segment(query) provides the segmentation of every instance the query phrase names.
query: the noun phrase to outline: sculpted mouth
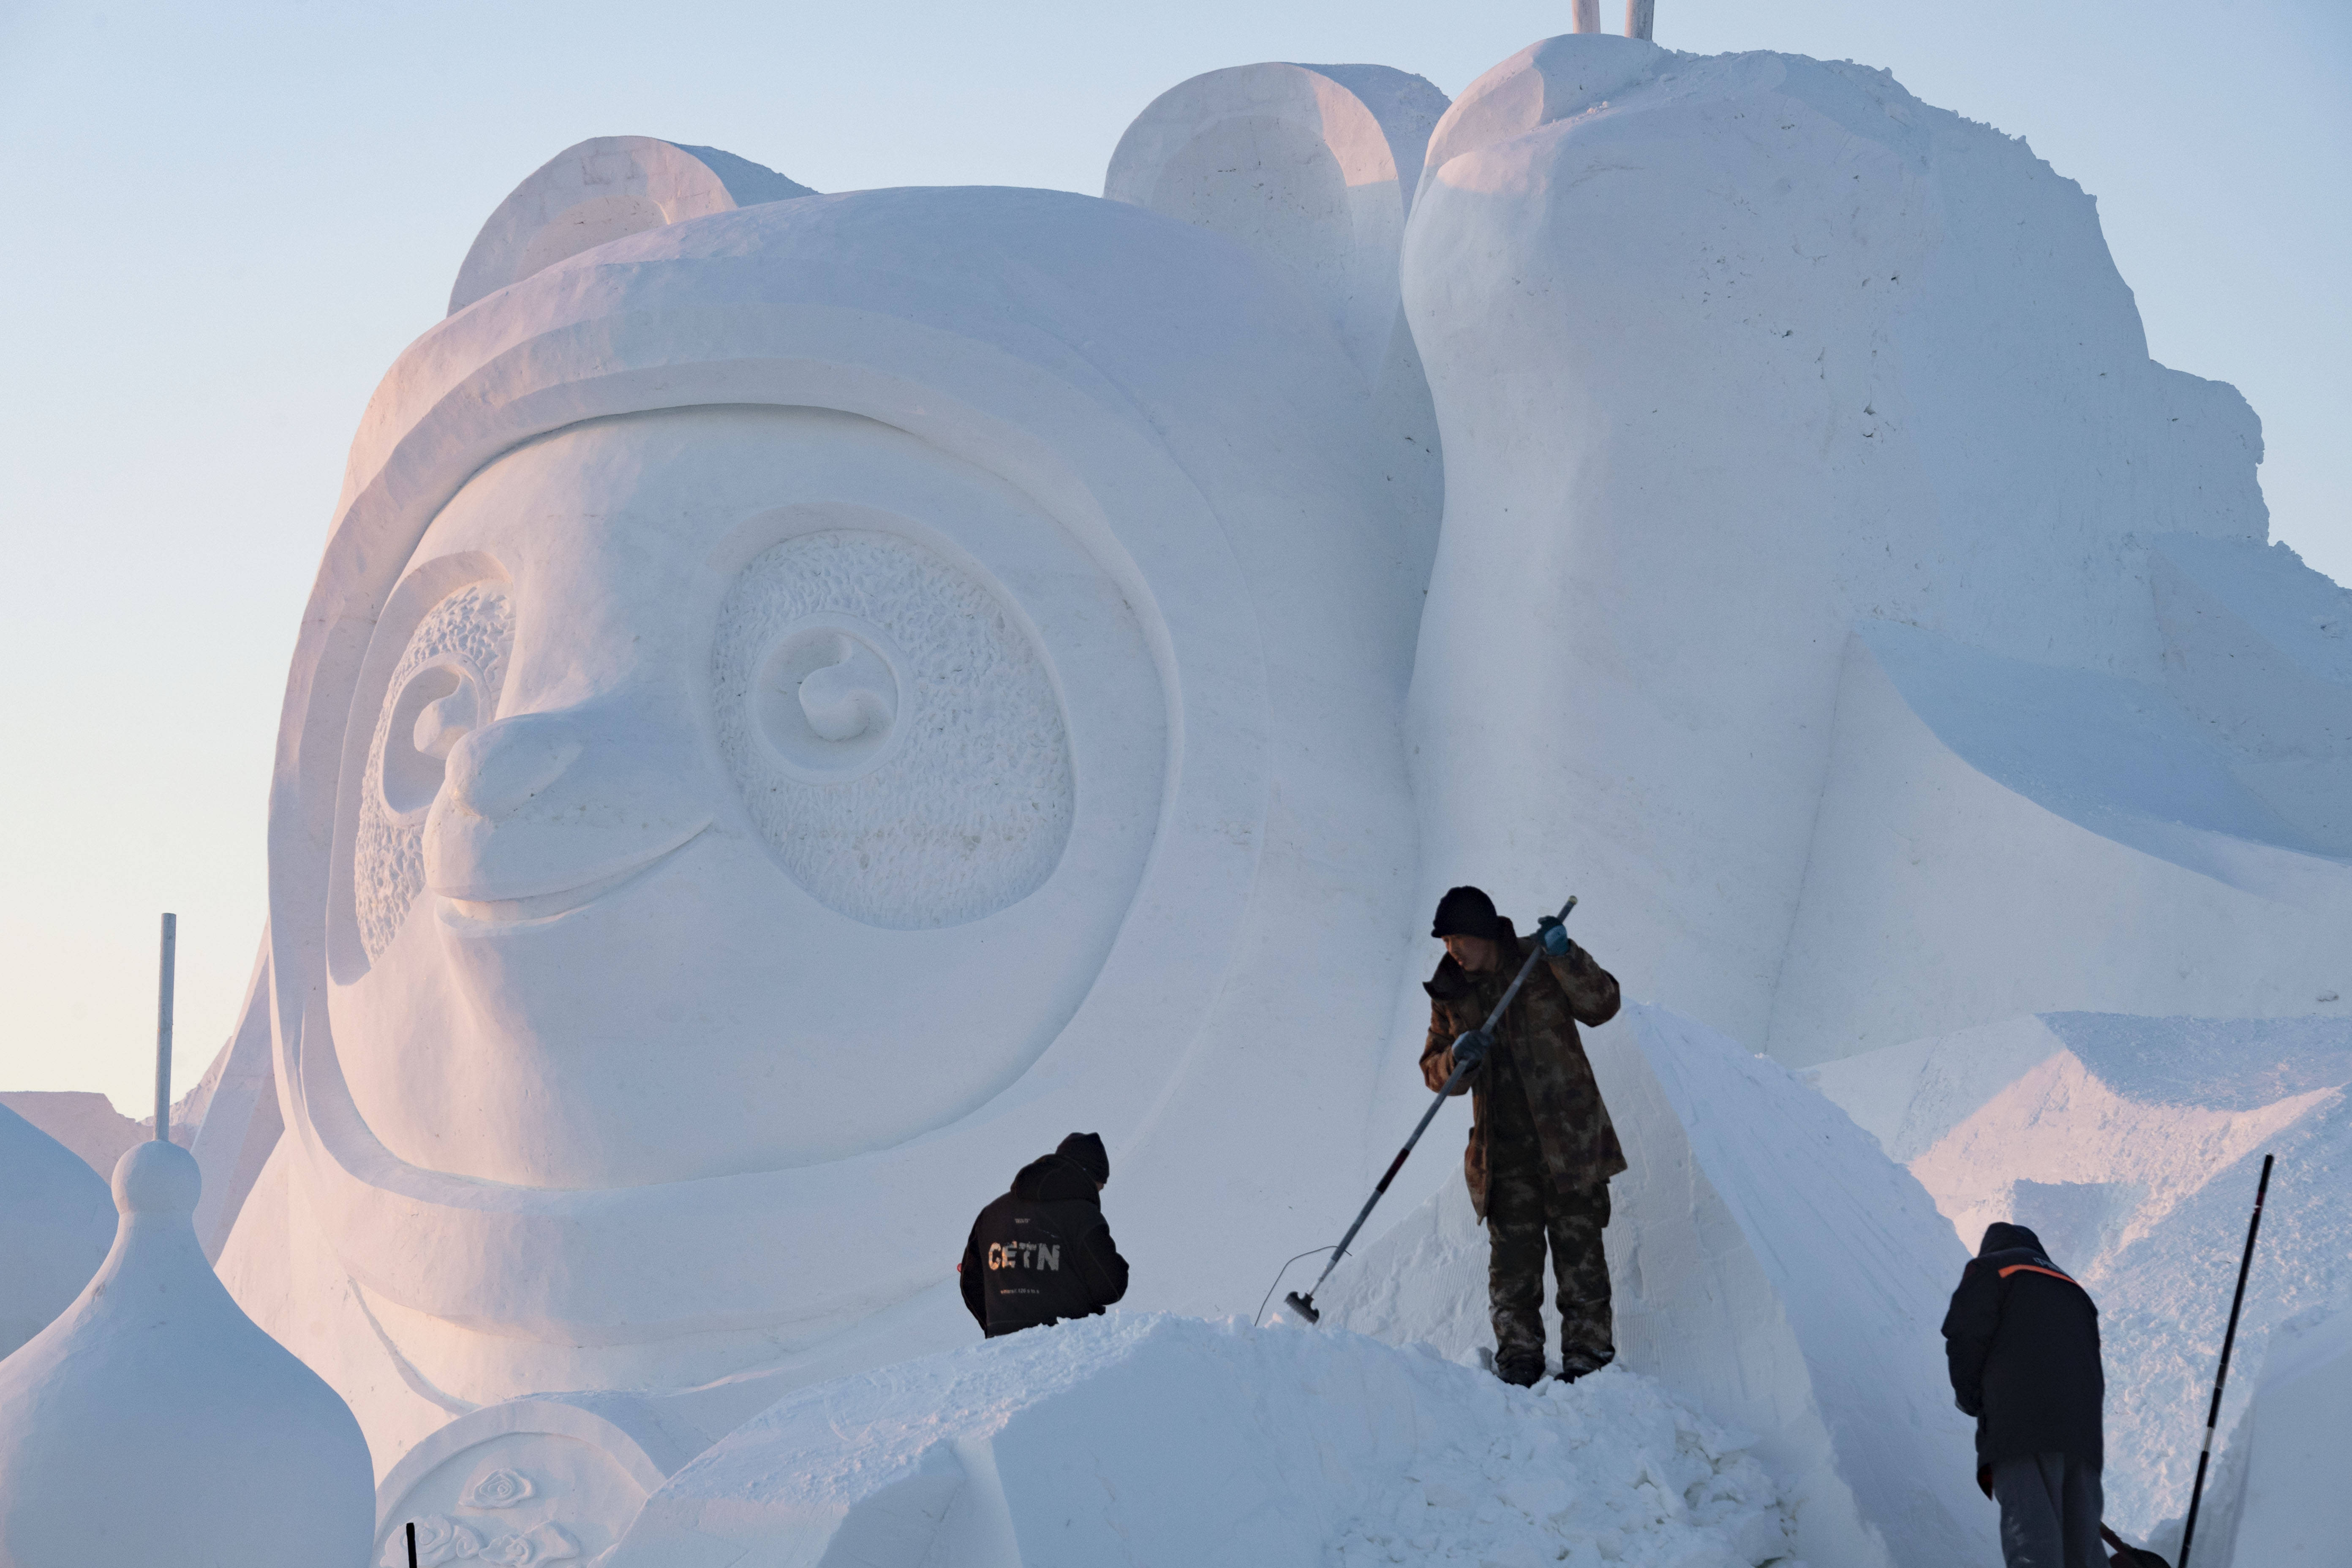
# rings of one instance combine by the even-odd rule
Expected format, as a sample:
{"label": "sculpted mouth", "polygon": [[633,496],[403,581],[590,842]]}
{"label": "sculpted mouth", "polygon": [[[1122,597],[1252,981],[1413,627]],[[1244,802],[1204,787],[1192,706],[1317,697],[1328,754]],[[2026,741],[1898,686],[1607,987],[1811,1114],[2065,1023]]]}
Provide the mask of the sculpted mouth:
{"label": "sculpted mouth", "polygon": [[446,918],[482,925],[506,925],[544,920],[572,911],[617,891],[645,877],[699,835],[706,824],[699,824],[677,839],[652,848],[625,864],[560,890],[509,898],[481,897],[475,887],[467,889],[476,897],[460,897],[436,889]]}

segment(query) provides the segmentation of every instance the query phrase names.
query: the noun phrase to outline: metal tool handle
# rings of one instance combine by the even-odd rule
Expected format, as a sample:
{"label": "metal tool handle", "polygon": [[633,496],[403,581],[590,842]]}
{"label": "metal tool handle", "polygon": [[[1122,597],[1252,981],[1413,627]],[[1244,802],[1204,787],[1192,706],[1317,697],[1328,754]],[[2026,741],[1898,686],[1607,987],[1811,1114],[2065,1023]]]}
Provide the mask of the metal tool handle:
{"label": "metal tool handle", "polygon": [[2184,1523],[2179,1559],[2180,1568],[2187,1568],[2226,1380],[2274,1156],[2265,1153],[2252,1214],[2242,1259],[2193,1488],[2191,1500]]}

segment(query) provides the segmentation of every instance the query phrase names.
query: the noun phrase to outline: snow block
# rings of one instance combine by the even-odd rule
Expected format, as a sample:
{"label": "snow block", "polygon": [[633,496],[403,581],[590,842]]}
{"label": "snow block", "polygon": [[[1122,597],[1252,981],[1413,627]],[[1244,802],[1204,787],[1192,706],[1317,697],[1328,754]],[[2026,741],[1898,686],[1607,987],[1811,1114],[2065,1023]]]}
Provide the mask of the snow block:
{"label": "snow block", "polygon": [[2260,1382],[2201,1514],[2197,1542],[2227,1543],[2222,1552],[2199,1551],[2200,1568],[2267,1568],[2341,1561],[2352,1535],[2352,1493],[2343,1484],[2348,1411],[2352,1413],[2352,1314],[2339,1306],[2333,1311],[2321,1308],[2279,1326],[2263,1363]]}
{"label": "snow block", "polygon": [[1786,1514],[1766,1472],[1733,1437],[1681,1406],[1648,1380],[1613,1370],[1571,1388],[1521,1391],[1420,1350],[1398,1351],[1356,1335],[1154,1316],[1118,1315],[1035,1331],[796,1392],[677,1473],[648,1502],[607,1568],[672,1568],[752,1560],[771,1568],[856,1562],[863,1568],[1103,1568],[1104,1564],[1247,1565],[1419,1561],[1752,1564],[1787,1557]]}
{"label": "snow block", "polygon": [[[1629,1005],[1618,1021],[1587,1034],[1587,1050],[1629,1158],[1629,1169],[1612,1183],[1613,1215],[1608,1233],[1619,1364],[1655,1379],[1709,1415],[1758,1434],[1755,1450],[1791,1498],[1799,1553],[1818,1568],[1977,1563],[1995,1557],[1994,1513],[1973,1486],[1972,1426],[1951,1405],[1937,1327],[1966,1258],[1923,1188],[1844,1114],[1777,1065],[1705,1026],[1654,1006]],[[1456,1356],[1493,1342],[1486,1320],[1486,1243],[1458,1178],[1339,1273],[1323,1301],[1328,1321],[1392,1342],[1422,1340]]]}
{"label": "snow block", "polygon": [[1433,132],[1400,256],[1400,294],[1430,388],[1444,458],[1444,512],[1409,705],[1424,899],[1474,875],[1508,909],[1557,901],[1537,879],[1571,866],[1588,910],[1609,910],[1606,962],[1622,983],[1794,1065],[2055,1007],[2275,1015],[2344,991],[2352,836],[2352,597],[2265,541],[2259,421],[2235,391],[2157,364],[2087,194],[2009,135],[1918,100],[1883,71],[1761,51],[1698,58],[1640,41],[1580,33],[1535,44],[1469,85]]}
{"label": "snow block", "polygon": [[2276,808],[2266,763],[2169,696],[2164,682],[2007,658],[1914,627],[1867,620],[1852,636],[1843,665],[1820,818],[1811,834],[1802,898],[1780,968],[1768,1048],[1794,1067],[2035,1013],[2071,1010],[2235,1016],[2308,1013],[2351,964],[2352,882],[2330,839],[2297,826]]}

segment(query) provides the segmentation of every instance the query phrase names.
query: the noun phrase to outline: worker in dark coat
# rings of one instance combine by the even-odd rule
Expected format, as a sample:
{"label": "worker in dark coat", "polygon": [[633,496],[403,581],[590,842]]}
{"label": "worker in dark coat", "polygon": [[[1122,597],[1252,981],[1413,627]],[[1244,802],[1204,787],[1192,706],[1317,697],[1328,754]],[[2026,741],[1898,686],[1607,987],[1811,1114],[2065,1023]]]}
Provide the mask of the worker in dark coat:
{"label": "worker in dark coat", "polygon": [[1072,1133],[1053,1152],[1021,1169],[1009,1191],[982,1210],[972,1227],[959,1271],[962,1300],[991,1339],[1070,1318],[1097,1315],[1124,1296],[1129,1268],[1116,1247],[1098,1200],[1110,1173],[1107,1151],[1097,1133]]}
{"label": "worker in dark coat", "polygon": [[[1543,1275],[1548,1240],[1562,1321],[1561,1376],[1571,1381],[1613,1360],[1613,1317],[1602,1234],[1610,1216],[1609,1179],[1627,1166],[1576,1028],[1606,1023],[1620,1008],[1617,981],[1561,931],[1559,955],[1546,950],[1488,1043],[1485,1057],[1454,1092],[1472,1094],[1474,1117],[1464,1164],[1472,1203],[1488,1230],[1490,1302],[1498,1376],[1525,1387],[1544,1374]],[[1429,1088],[1442,1089],[1454,1071],[1457,1037],[1480,1028],[1540,938],[1522,938],[1481,889],[1452,889],[1440,902],[1432,931],[1449,949],[1427,984],[1433,1016],[1420,1061]]]}
{"label": "worker in dark coat", "polygon": [[1987,1228],[1977,1258],[1967,1265],[1944,1321],[1950,1379],[1959,1410],[1977,1418],[1979,1479],[2000,1506],[2002,1547],[2007,1568],[2104,1568],[2108,1560],[2101,1546],[2104,1384],[2096,1309],[2087,1291],[2052,1261],[2032,1229],[1997,1222]]}

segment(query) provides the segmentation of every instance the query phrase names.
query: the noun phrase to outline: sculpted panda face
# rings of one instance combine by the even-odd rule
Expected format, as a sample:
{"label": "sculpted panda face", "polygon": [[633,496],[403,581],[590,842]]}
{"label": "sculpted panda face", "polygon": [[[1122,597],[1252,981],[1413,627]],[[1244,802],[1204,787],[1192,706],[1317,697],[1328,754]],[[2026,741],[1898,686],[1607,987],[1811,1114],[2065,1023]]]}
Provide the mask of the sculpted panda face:
{"label": "sculpted panda face", "polygon": [[[1214,1140],[1266,1147],[1236,1202],[1262,1228],[1353,1182],[1354,1163],[1274,1132],[1308,1098],[1359,1091],[1388,1028],[1413,837],[1397,727],[1421,590],[1412,539],[1368,426],[1370,391],[1328,321],[1242,248],[1129,205],[1052,192],[954,186],[772,200],[682,217],[513,276],[500,272],[401,355],[364,417],[296,651],[273,798],[269,1016],[289,1144],[287,1256],[341,1301],[320,1321],[271,1309],[267,1325],[339,1363],[378,1451],[396,1451],[448,1408],[560,1389],[687,1389],[869,1353],[889,1322],[961,1332],[950,1277],[970,1194],[1078,1126],[1104,1136],[1130,1204],[1174,1204]],[[1186,1271],[1170,1305],[1206,1310],[1261,1287],[1242,1264]],[[603,142],[562,154],[514,197],[606,163]],[[1258,1097],[1238,1107],[1228,1090],[1244,1055]]]}
{"label": "sculpted panda face", "polygon": [[986,1102],[1038,1058],[1087,994],[1133,894],[1160,804],[1166,702],[1136,617],[1087,550],[1030,498],[983,470],[890,426],[826,410],[714,406],[610,417],[563,428],[503,456],[467,480],[432,521],[375,626],[353,706],[330,908],[330,1005],[339,1059],[357,1109],[391,1152],[420,1168],[526,1186],[607,1188],[825,1163],[907,1142]]}

